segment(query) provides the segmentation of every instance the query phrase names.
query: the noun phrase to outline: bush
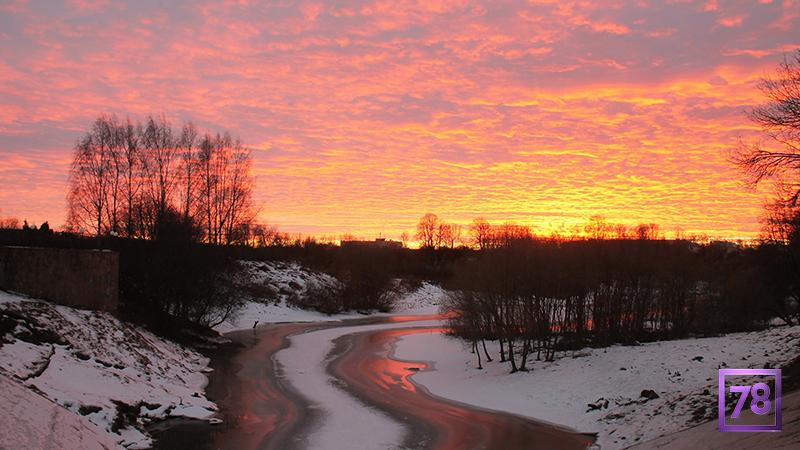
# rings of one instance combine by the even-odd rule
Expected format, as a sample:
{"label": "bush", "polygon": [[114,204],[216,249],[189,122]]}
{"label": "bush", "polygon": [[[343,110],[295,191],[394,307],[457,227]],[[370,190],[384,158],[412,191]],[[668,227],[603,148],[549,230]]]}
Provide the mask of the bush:
{"label": "bush", "polygon": [[296,291],[288,298],[290,303],[300,308],[313,310],[321,312],[325,314],[335,314],[344,311],[343,289],[339,286],[331,285],[312,281],[308,281],[305,291]]}

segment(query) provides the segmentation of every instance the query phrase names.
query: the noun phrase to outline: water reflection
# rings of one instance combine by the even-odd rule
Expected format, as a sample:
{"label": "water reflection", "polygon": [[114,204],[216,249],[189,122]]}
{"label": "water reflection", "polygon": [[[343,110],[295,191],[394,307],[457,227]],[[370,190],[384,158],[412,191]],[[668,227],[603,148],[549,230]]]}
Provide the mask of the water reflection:
{"label": "water reflection", "polygon": [[[586,437],[518,416],[481,409],[445,400],[431,395],[425,388],[414,383],[412,378],[415,373],[431,369],[423,362],[402,360],[391,357],[397,340],[403,336],[422,333],[440,333],[448,330],[443,327],[416,327],[370,332],[347,336],[352,342],[351,350],[338,358],[332,364],[332,372],[339,378],[344,380],[350,391],[366,401],[386,411],[412,427],[416,436],[409,436],[405,446],[446,450],[465,449],[585,449],[590,442]],[[420,433],[427,435],[420,438]]]}

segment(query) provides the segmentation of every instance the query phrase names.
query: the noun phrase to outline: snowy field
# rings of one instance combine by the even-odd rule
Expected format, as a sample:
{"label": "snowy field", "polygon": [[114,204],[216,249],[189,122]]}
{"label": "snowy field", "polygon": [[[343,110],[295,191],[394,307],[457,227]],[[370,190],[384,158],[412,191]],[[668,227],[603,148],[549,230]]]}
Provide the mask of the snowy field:
{"label": "snowy field", "polygon": [[[630,346],[614,346],[604,349],[587,349],[567,355],[553,362],[532,362],[530,372],[509,373],[508,363],[499,363],[494,342],[490,349],[493,363],[484,362],[484,370],[478,370],[474,356],[462,341],[445,335],[420,334],[404,336],[396,348],[396,358],[431,362],[434,369],[413,375],[413,380],[429,389],[435,395],[491,409],[507,411],[566,426],[582,432],[599,432],[599,441],[603,449],[621,448],[689,427],[699,419],[716,417],[717,368],[779,367],[797,356],[800,349],[800,326],[791,327],[781,326],[758,332],[732,334],[720,337],[669,341]],[[641,396],[643,390],[654,390],[659,397],[649,400]],[[599,409],[590,410],[589,404],[598,405]]]}
{"label": "snowy field", "polygon": [[[0,374],[14,379],[66,409],[82,416],[117,443],[128,448],[144,448],[150,445],[151,439],[141,431],[148,422],[169,417],[209,418],[217,407],[204,396],[208,359],[197,353],[129,324],[123,323],[106,313],[80,310],[29,299],[0,291],[0,307],[4,336],[0,336]],[[132,410],[129,416],[118,412]]]}

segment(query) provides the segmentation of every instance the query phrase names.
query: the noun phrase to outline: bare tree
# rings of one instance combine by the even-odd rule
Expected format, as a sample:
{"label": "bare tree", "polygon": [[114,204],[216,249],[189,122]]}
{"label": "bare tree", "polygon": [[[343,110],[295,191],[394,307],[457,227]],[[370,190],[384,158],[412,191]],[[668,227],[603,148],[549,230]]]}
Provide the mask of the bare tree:
{"label": "bare tree", "polygon": [[612,228],[607,222],[605,217],[598,215],[594,215],[589,218],[589,221],[583,229],[590,239],[602,240],[608,237]]}
{"label": "bare tree", "polygon": [[124,169],[124,146],[121,139],[119,122],[116,117],[112,116],[102,116],[96,121],[92,131],[94,135],[94,140],[99,146],[104,147],[108,157],[109,165],[106,175],[108,181],[107,198],[105,202],[105,215],[109,233],[118,234],[121,228],[120,223],[122,219],[120,212]]}
{"label": "bare tree", "polygon": [[247,234],[245,229],[253,221],[254,213],[252,202],[252,192],[253,182],[251,170],[251,157],[249,152],[238,139],[232,140],[228,137],[227,141],[232,143],[230,149],[231,154],[228,181],[226,188],[228,204],[224,206],[226,217],[227,227],[225,238],[225,244],[242,243]]}
{"label": "bare tree", "polygon": [[661,238],[660,232],[660,228],[658,224],[652,223],[647,224],[639,224],[636,228],[636,235],[637,239],[642,240],[655,240]]}
{"label": "bare tree", "polygon": [[438,247],[445,247],[452,248],[454,247],[455,239],[453,231],[453,225],[444,222],[440,222],[436,233],[435,246]]}
{"label": "bare tree", "polygon": [[450,244],[451,249],[457,245],[462,245],[463,243],[462,237],[463,233],[463,227],[459,224],[450,224],[451,232],[451,238],[452,240]]}
{"label": "bare tree", "polygon": [[439,230],[440,220],[434,213],[426,213],[420,220],[417,225],[416,237],[422,248],[434,248],[438,246],[437,238]]}
{"label": "bare tree", "polygon": [[108,175],[111,170],[111,157],[108,142],[102,141],[105,136],[102,132],[104,117],[95,121],[91,131],[84,136],[76,143],[69,181],[69,189],[67,197],[68,209],[68,229],[84,232],[90,232],[98,236],[108,232],[108,224],[106,220],[106,202],[108,197],[109,183]]}
{"label": "bare tree", "polygon": [[630,238],[630,236],[628,228],[623,224],[617,224],[613,226],[614,234],[614,235],[616,239],[626,239]]}
{"label": "bare tree", "polygon": [[125,222],[123,231],[126,237],[135,237],[140,230],[136,223],[135,215],[135,210],[139,201],[139,197],[142,183],[141,170],[142,165],[141,144],[141,138],[142,130],[141,125],[132,123],[130,119],[127,119],[125,124],[120,126],[119,137],[123,146],[121,159],[123,166],[123,180],[122,184],[124,205]]}
{"label": "bare tree", "polygon": [[158,120],[150,116],[145,123],[142,140],[147,163],[144,167],[147,183],[149,201],[152,208],[149,226],[151,233],[155,233],[170,204],[171,196],[176,183],[175,173],[178,151],[174,141],[172,129],[164,116]]}
{"label": "bare tree", "polygon": [[401,233],[400,238],[401,243],[403,248],[407,248],[410,237],[408,233],[408,232],[405,231]]}
{"label": "bare tree", "polygon": [[760,86],[761,90],[768,100],[766,104],[752,110],[749,114],[751,120],[762,129],[776,146],[772,147],[759,143],[742,143],[734,156],[734,160],[747,176],[750,183],[754,186],[767,179],[772,179],[788,186],[788,197],[783,200],[795,205],[800,195],[800,109],[800,48],[792,58],[785,58],[778,68],[777,77],[763,79]]}
{"label": "bare tree", "polygon": [[247,243],[253,234],[252,221],[255,215],[252,197],[253,183],[250,154],[240,141],[227,135],[206,135],[198,140],[198,131],[192,123],[186,123],[177,135],[164,118],[158,119],[149,116],[144,126],[127,121],[121,124],[114,116],[102,116],[94,122],[90,131],[77,142],[70,175],[68,198],[68,229],[97,235],[119,233],[127,237],[156,238],[163,226],[189,233],[197,239],[201,226],[207,242],[218,244]]}
{"label": "bare tree", "polygon": [[511,222],[506,222],[501,225],[492,229],[491,238],[491,245],[493,248],[502,247],[508,247],[515,243],[532,240],[534,236],[529,226],[521,225]]}
{"label": "bare tree", "polygon": [[0,229],[15,229],[19,228],[19,223],[20,225],[19,219],[18,219],[14,217],[8,217],[4,218],[0,218]]}
{"label": "bare tree", "polygon": [[492,226],[484,217],[479,217],[474,220],[470,226],[470,233],[472,236],[472,243],[478,248],[482,250],[489,248],[491,241]]}
{"label": "bare tree", "polygon": [[195,169],[197,164],[196,147],[198,136],[198,131],[192,122],[186,122],[183,126],[180,137],[178,141],[178,146],[180,151],[181,163],[181,175],[180,180],[182,184],[182,188],[180,192],[180,202],[183,214],[184,221],[187,221],[192,213],[192,202],[194,193],[195,175]]}
{"label": "bare tree", "polygon": [[206,242],[218,244],[223,243],[229,244],[240,241],[242,225],[253,220],[254,213],[252,203],[252,181],[250,155],[238,140],[233,141],[229,135],[217,135],[213,137],[207,134],[200,141],[198,157],[199,197],[202,223],[206,233]]}

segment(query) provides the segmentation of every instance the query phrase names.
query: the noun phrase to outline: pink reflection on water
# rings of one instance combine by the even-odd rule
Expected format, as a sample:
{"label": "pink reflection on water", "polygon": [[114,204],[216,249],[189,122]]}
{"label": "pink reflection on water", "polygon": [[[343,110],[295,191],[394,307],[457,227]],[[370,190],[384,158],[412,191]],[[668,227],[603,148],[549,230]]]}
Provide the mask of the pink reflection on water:
{"label": "pink reflection on water", "polygon": [[[430,369],[425,362],[400,360],[390,356],[398,339],[407,335],[426,333],[440,333],[449,331],[448,327],[432,326],[378,331],[356,335],[353,348],[339,359],[334,365],[334,372],[354,390],[379,406],[400,413],[407,419],[434,430],[426,448],[445,450],[492,448],[515,449],[586,449],[586,438],[566,431],[515,416],[463,405],[432,396],[424,387],[414,384],[411,377],[418,372]],[[399,317],[399,321],[420,320],[418,316]]]}
{"label": "pink reflection on water", "polygon": [[374,344],[374,348],[381,350],[373,357],[362,361],[361,367],[374,384],[388,391],[393,391],[399,389],[416,394],[417,388],[411,381],[409,377],[429,366],[423,362],[398,360],[388,357],[392,345],[400,336],[423,333],[439,333],[446,332],[449,328],[439,327],[427,327],[425,328],[415,328],[388,330],[370,336],[370,343]]}
{"label": "pink reflection on water", "polygon": [[455,316],[457,314],[452,311],[447,311],[449,312],[434,314],[410,315],[395,315],[387,317],[388,322],[393,323],[416,321],[439,320],[444,320]]}

